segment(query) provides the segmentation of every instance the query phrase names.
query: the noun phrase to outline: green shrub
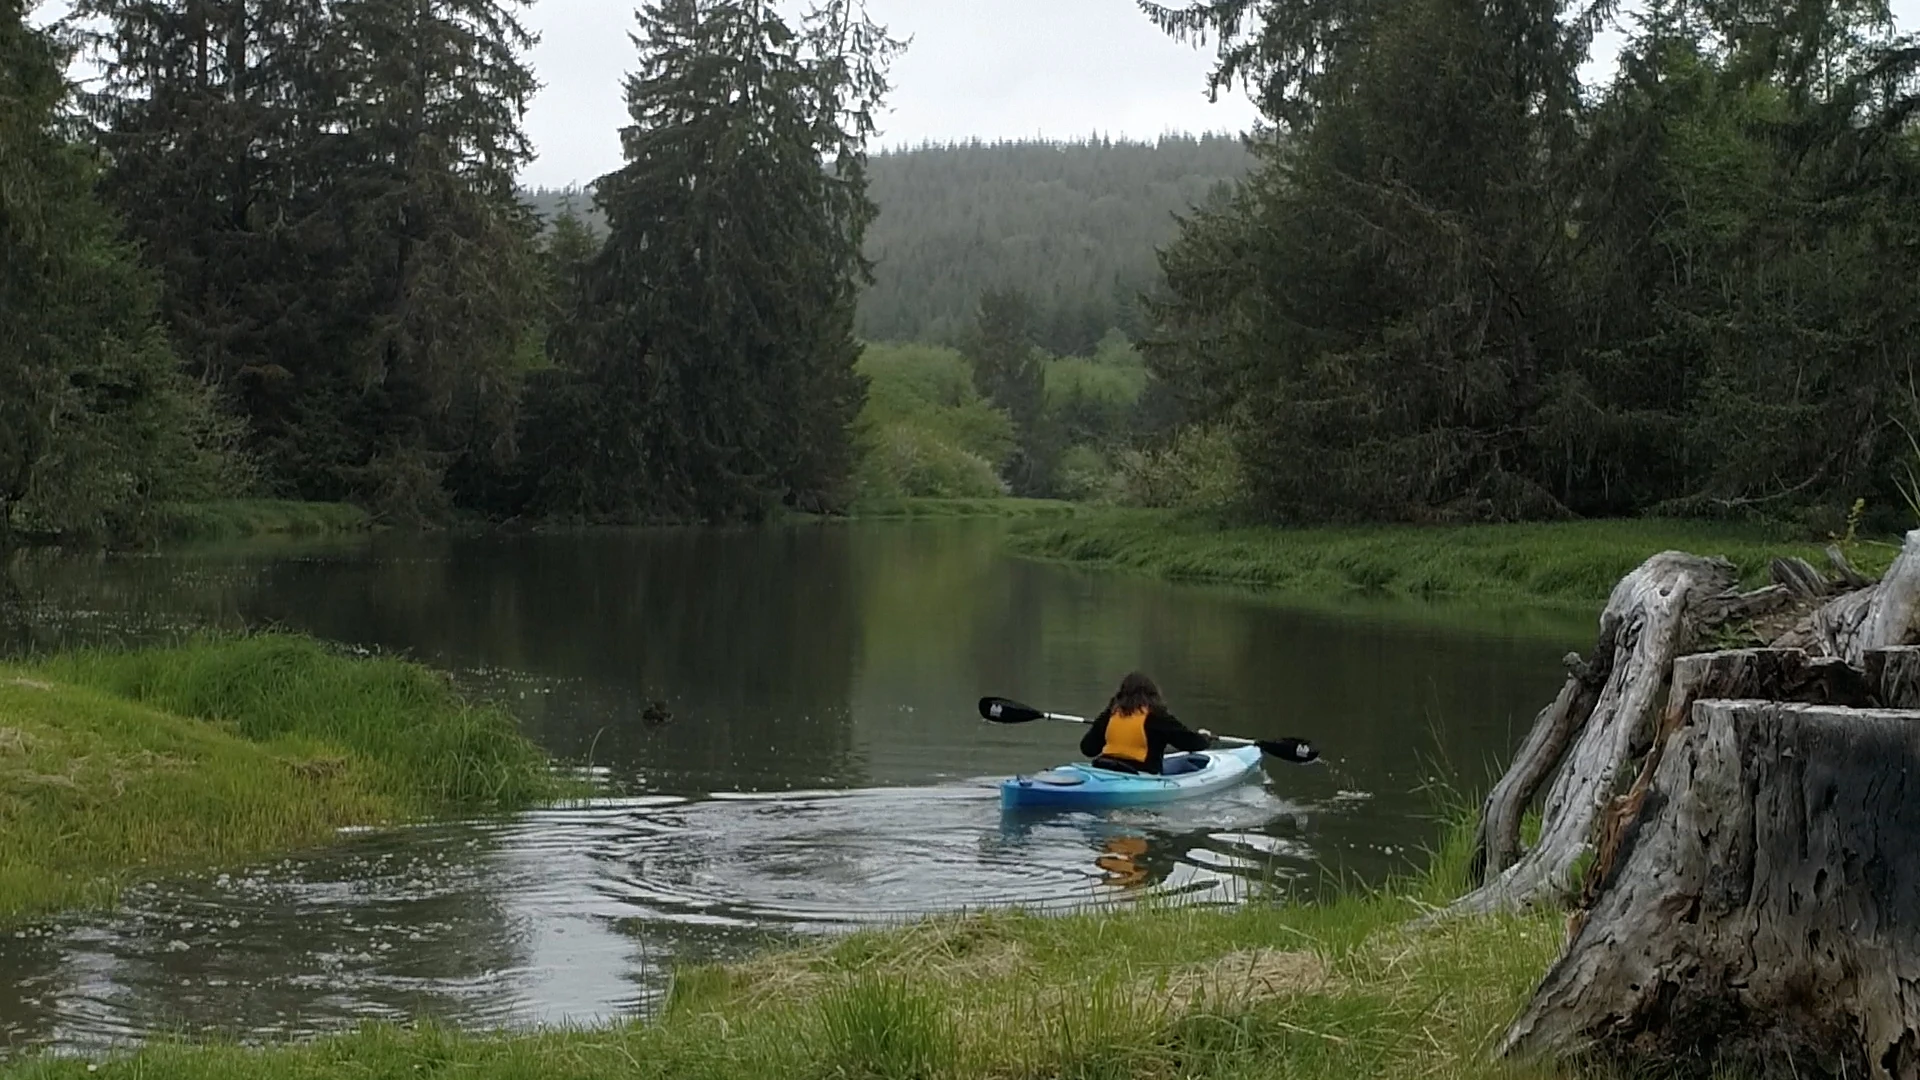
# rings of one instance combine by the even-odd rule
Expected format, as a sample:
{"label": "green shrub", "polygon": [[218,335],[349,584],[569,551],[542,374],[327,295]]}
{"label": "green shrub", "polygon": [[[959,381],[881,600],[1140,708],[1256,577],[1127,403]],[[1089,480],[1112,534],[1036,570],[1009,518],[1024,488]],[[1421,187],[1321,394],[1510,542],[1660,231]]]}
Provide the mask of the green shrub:
{"label": "green shrub", "polygon": [[1062,455],[1055,469],[1054,487],[1062,498],[1079,501],[1100,501],[1110,498],[1114,494],[1116,473],[1104,454],[1093,446],[1084,444],[1068,448]]}
{"label": "green shrub", "polygon": [[1230,436],[1224,428],[1188,428],[1181,431],[1170,446],[1156,451],[1123,451],[1119,457],[1117,482],[1120,502],[1136,507],[1217,510],[1235,505],[1243,496],[1244,482]]}
{"label": "green shrub", "polygon": [[862,459],[859,477],[862,498],[983,498],[1004,495],[1007,491],[992,461],[945,441],[935,432],[907,421],[864,433],[861,440]]}

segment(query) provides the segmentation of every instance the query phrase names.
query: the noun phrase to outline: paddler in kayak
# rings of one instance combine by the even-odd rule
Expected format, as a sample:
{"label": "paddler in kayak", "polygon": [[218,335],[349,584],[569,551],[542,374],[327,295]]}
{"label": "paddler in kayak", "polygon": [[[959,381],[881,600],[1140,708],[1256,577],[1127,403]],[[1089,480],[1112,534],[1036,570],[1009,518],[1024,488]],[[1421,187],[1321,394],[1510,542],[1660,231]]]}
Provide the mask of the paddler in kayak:
{"label": "paddler in kayak", "polygon": [[1204,729],[1190,730],[1170,713],[1155,683],[1146,674],[1135,672],[1127,675],[1106,708],[1097,716],[1081,741],[1081,750],[1096,768],[1127,773],[1174,775],[1199,767],[1186,757],[1176,757],[1172,763],[1164,761],[1167,748],[1196,753],[1212,746],[1212,733]]}

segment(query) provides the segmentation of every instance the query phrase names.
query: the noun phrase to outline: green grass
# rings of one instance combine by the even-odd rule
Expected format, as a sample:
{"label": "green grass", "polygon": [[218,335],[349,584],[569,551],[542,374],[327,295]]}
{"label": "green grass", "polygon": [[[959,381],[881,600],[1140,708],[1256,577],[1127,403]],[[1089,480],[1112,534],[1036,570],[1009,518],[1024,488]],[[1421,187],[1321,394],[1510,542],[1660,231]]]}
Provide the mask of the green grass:
{"label": "green grass", "polygon": [[1003,911],[935,919],[902,928],[870,931],[733,965],[682,970],[658,1020],[602,1029],[470,1036],[432,1027],[375,1026],[305,1045],[260,1049],[175,1043],[96,1063],[40,1058],[0,1070],[3,1078],[274,1078],[459,1076],[468,1080],[627,1078],[763,1080],[1033,1078],[1342,1080],[1365,1076],[1508,1078],[1573,1076],[1552,1066],[1491,1064],[1486,1054],[1530,993],[1562,941],[1562,917],[1556,913],[1465,919],[1415,931],[1408,921],[1459,891],[1467,832],[1455,828],[1434,870],[1379,892],[1353,892],[1319,903],[1256,903],[1234,908],[1130,906],[1054,919]]}
{"label": "green grass", "polygon": [[342,826],[403,821],[459,809],[519,806],[567,793],[545,758],[504,713],[463,702],[443,676],[409,662],[344,656],[308,638],[267,635],[236,639],[208,639],[173,648],[73,653],[0,668],[0,921],[63,907],[109,902],[127,880],[328,842]]}
{"label": "green grass", "polygon": [[[1819,546],[1761,528],[1686,521],[1625,520],[1445,527],[1398,526],[1294,529],[1222,527],[1202,517],[1150,510],[1101,510],[1023,527],[1008,537],[1014,552],[1032,557],[1137,572],[1173,580],[1243,585],[1306,598],[1376,597],[1430,601],[1523,604],[1590,609],[1604,602],[1620,578],[1651,555],[1670,548],[1729,558],[1749,585],[1762,582],[1772,557],[1797,554],[1824,566]],[[1873,564],[1873,549],[1861,562]]]}
{"label": "green grass", "polygon": [[282,500],[247,499],[170,505],[159,510],[154,534],[168,541],[206,541],[238,539],[259,536],[316,536],[369,531],[373,519],[360,507],[342,503],[319,503]]}
{"label": "green grass", "polygon": [[1008,497],[983,498],[870,498],[857,503],[851,514],[853,520],[951,519],[955,518],[1054,519],[1071,516],[1082,511],[1080,504],[1057,500]]}

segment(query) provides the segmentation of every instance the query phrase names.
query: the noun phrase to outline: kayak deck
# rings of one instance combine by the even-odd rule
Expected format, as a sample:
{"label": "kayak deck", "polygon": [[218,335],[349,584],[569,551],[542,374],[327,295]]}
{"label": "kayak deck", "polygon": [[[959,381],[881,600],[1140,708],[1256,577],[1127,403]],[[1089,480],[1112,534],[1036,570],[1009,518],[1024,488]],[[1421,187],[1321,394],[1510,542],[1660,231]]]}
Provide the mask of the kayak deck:
{"label": "kayak deck", "polygon": [[1039,773],[1008,779],[1000,784],[1002,808],[1029,807],[1103,807],[1147,805],[1194,797],[1222,789],[1259,774],[1261,750],[1256,746],[1209,750],[1189,757],[1205,758],[1204,766],[1194,771],[1170,775],[1130,774],[1096,768],[1087,763],[1073,763]]}

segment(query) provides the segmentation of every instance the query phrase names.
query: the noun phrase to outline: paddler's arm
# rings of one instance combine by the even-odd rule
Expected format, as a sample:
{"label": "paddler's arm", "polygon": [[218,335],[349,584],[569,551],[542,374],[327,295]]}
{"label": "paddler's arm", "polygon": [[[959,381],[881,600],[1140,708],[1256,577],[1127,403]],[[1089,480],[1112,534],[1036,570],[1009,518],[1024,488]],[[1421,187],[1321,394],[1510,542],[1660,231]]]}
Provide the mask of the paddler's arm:
{"label": "paddler's arm", "polygon": [[1094,720],[1082,738],[1080,746],[1083,755],[1089,759],[1099,756],[1105,749],[1107,725],[1111,713],[1111,709],[1103,709]]}
{"label": "paddler's arm", "polygon": [[1182,751],[1193,752],[1207,750],[1212,744],[1212,734],[1203,729],[1198,731],[1189,728],[1169,713],[1157,712],[1150,715],[1148,721],[1149,728],[1167,745]]}

